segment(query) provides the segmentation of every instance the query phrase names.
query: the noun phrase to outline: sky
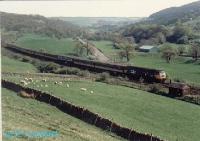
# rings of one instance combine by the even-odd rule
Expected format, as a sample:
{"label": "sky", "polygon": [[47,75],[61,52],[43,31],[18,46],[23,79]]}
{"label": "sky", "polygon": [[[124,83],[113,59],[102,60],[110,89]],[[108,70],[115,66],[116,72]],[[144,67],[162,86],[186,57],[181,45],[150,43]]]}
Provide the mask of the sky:
{"label": "sky", "polygon": [[197,1],[198,0],[70,0],[72,1],[69,0],[65,1],[1,1],[0,4],[0,10],[4,12],[23,14],[37,14],[42,15],[48,17],[56,17],[60,16],[65,17],[147,17],[152,14],[158,11],[166,8],[173,7],[182,6],[182,5]]}

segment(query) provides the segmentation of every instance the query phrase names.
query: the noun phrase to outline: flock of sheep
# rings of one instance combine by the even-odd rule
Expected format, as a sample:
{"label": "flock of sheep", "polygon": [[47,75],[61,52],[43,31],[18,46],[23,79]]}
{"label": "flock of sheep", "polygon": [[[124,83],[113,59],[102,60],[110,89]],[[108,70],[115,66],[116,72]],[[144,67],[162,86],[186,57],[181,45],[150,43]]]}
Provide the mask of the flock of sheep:
{"label": "flock of sheep", "polygon": [[[26,86],[32,83],[34,85],[39,88],[40,87],[48,87],[48,85],[46,84],[40,84],[40,85],[36,83],[40,82],[39,80],[33,80],[33,78],[26,78],[28,77],[24,78],[23,80],[20,80],[20,83],[24,86]],[[61,81],[55,81],[54,84],[57,85],[63,85],[63,82]],[[87,89],[85,88],[80,88],[81,91],[87,91]],[[46,82],[48,81],[45,79],[43,79],[40,81],[45,83]],[[66,86],[68,88],[71,86],[67,83]],[[95,92],[91,90],[90,93],[92,94]],[[68,80],[70,80],[69,78]]]}

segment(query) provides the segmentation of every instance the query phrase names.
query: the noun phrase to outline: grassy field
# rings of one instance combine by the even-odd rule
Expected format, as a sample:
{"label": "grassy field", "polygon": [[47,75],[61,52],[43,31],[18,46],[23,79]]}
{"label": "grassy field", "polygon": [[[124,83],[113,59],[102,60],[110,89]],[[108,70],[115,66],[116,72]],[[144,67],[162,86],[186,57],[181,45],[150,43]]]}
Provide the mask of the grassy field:
{"label": "grassy field", "polygon": [[68,53],[73,53],[74,51],[74,46],[75,44],[71,38],[67,38],[58,40],[59,39],[53,38],[52,38],[44,36],[32,34],[25,34],[25,35],[18,39],[16,43],[21,46],[26,48],[35,50],[40,51],[38,50],[43,50],[50,53],[66,55]]}
{"label": "grassy field", "polygon": [[2,55],[1,58],[2,72],[28,72],[26,71],[33,72],[37,72],[37,70],[32,64],[23,62],[16,60],[12,59]]}
{"label": "grassy field", "polygon": [[9,139],[5,137],[2,139],[7,141],[12,140],[20,141],[22,140],[26,141],[29,140],[34,141],[38,140],[43,141],[61,141],[65,140],[76,141],[102,141],[109,140],[113,141],[118,140],[122,140],[118,137],[114,136],[99,129],[70,116],[61,112],[57,109],[44,103],[39,102],[35,100],[29,99],[25,99],[18,96],[13,92],[3,88],[2,91],[2,114],[3,132],[9,131],[13,131],[17,130],[30,132],[33,131],[57,131],[59,135],[55,137],[43,138],[29,138],[25,136],[14,138]]}
{"label": "grassy field", "polygon": [[[87,81],[75,81],[65,80],[62,85],[53,84],[56,81],[62,81],[51,78],[48,78],[46,83],[41,81],[35,84],[30,84],[30,88],[31,87],[52,93],[64,99],[77,105],[85,107],[91,110],[124,126],[135,129],[138,131],[143,132],[152,133],[165,139],[172,141],[196,141],[199,139],[200,125],[200,108],[199,106],[184,102],[152,94],[147,92],[119,86],[108,85],[103,83]],[[18,77],[12,78],[6,77],[13,81],[19,82],[22,78]],[[88,91],[81,91],[80,88],[86,88]],[[33,78],[36,80],[40,80],[43,78]],[[47,83],[49,87],[44,87]],[[69,88],[65,87],[69,83]],[[89,93],[94,90],[93,94]]]}
{"label": "grassy field", "polygon": [[93,44],[99,49],[103,52],[104,52],[106,56],[113,58],[114,58],[115,54],[119,51],[115,49],[114,49],[112,45],[112,42],[110,41],[92,41]]}

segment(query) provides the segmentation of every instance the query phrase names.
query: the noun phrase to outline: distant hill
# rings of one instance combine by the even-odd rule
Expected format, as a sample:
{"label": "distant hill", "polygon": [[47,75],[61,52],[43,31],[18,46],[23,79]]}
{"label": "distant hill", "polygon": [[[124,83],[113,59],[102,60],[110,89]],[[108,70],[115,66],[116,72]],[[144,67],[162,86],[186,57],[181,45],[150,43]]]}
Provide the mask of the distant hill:
{"label": "distant hill", "polygon": [[64,20],[52,19],[48,18],[38,15],[28,15],[14,14],[1,12],[1,29],[4,29],[2,30],[8,32],[12,31],[16,31],[20,33],[29,33],[44,34],[48,36],[54,36],[58,38],[65,37],[71,37],[82,34],[84,31],[83,29],[69,22],[63,21]]}
{"label": "distant hill", "polygon": [[155,23],[163,24],[167,25],[169,24],[173,24],[177,22],[178,20],[182,22],[184,22],[196,19],[196,17],[199,17],[200,15],[200,1],[198,1],[179,7],[174,7],[165,9],[151,15],[150,15],[149,19]]}
{"label": "distant hill", "polygon": [[143,18],[133,17],[52,17],[52,19],[57,19],[73,23],[74,24],[82,27],[86,27],[91,26],[98,27],[108,25],[117,25],[117,26],[121,25],[132,24],[142,19]]}

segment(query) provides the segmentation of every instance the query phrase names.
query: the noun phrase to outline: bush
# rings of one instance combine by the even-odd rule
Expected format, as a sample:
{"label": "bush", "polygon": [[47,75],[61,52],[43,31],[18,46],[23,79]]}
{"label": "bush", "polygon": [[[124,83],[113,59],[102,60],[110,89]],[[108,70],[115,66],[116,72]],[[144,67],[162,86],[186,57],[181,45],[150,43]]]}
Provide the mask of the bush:
{"label": "bush", "polygon": [[39,64],[38,68],[40,72],[51,73],[57,72],[56,71],[59,67],[59,65],[54,63],[42,63],[40,64]]}
{"label": "bush", "polygon": [[109,73],[103,72],[103,74],[102,72],[96,80],[97,81],[104,82],[102,81],[107,81],[109,79],[107,78],[111,78],[110,77]]}
{"label": "bush", "polygon": [[158,94],[159,92],[160,94],[161,88],[159,84],[152,84],[151,86],[150,84],[149,90],[150,88],[149,92]]}

